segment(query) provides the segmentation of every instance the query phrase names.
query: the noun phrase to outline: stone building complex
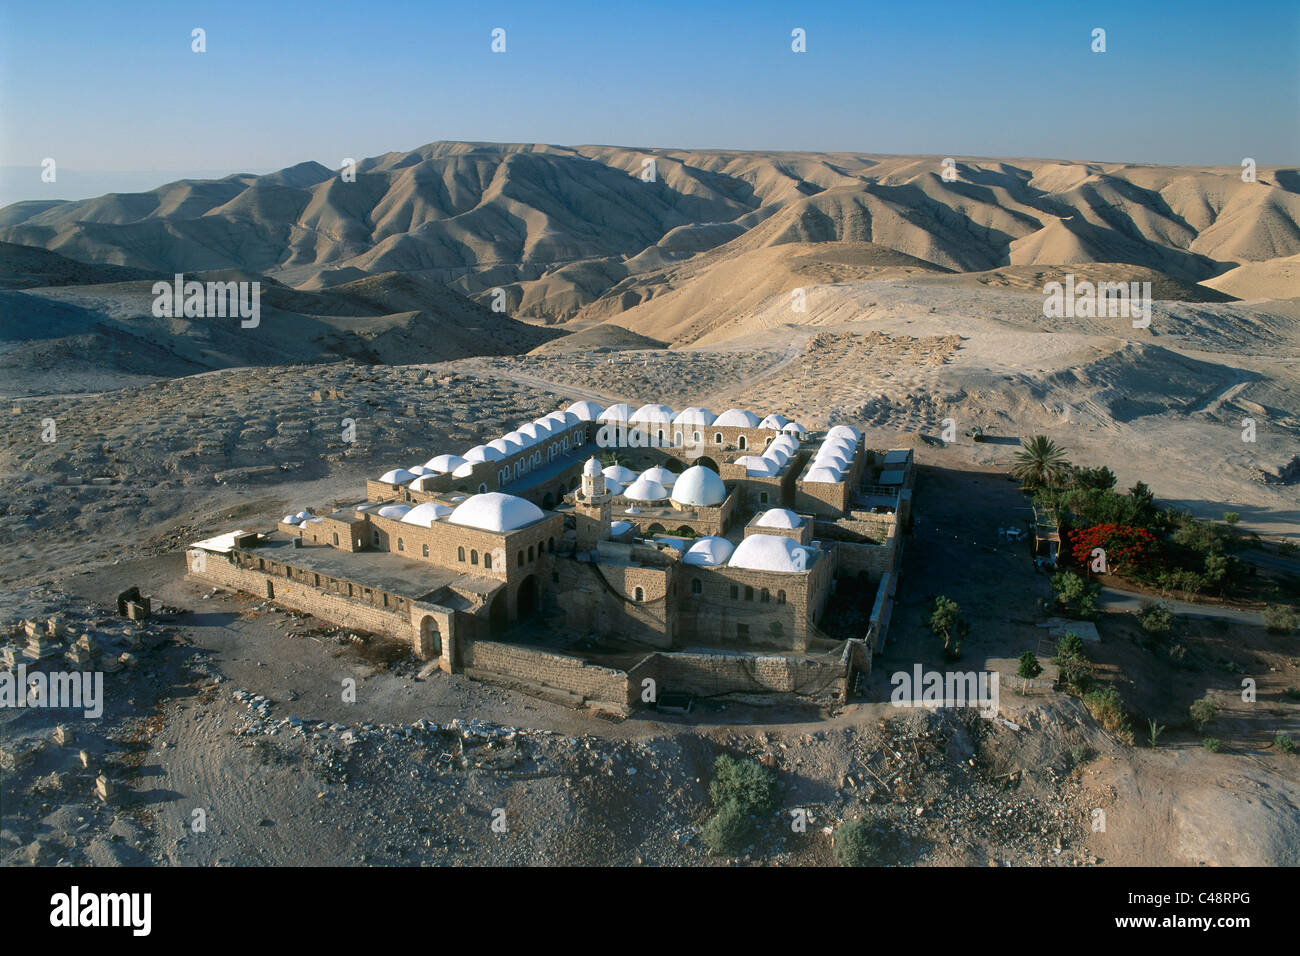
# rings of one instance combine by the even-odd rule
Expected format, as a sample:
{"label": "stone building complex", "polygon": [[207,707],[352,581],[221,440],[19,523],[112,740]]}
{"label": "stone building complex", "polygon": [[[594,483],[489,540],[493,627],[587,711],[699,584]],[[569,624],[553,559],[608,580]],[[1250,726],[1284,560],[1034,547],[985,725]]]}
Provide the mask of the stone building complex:
{"label": "stone building complex", "polygon": [[[437,667],[573,703],[623,710],[654,699],[659,690],[704,694],[764,691],[846,694],[884,641],[897,580],[901,527],[908,520],[913,472],[911,451],[874,451],[846,424],[815,432],[775,414],[761,418],[746,410],[673,409],[660,404],[600,406],[583,400],[458,455],[438,454],[422,465],[391,470],[366,483],[364,499],[343,507],[304,510],[284,517],[274,530],[236,531],[193,544],[187,552],[189,573],[349,627],[402,640]],[[863,633],[833,638],[820,627],[833,593],[840,591],[872,610]]]}

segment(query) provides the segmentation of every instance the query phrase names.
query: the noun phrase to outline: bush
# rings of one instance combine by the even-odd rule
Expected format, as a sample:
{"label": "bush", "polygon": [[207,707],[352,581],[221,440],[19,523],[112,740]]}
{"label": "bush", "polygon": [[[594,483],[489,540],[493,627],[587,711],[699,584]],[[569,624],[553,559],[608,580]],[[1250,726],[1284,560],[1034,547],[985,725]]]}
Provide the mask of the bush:
{"label": "bush", "polygon": [[703,826],[700,833],[701,839],[708,851],[714,855],[734,855],[742,850],[753,831],[753,822],[744,808],[734,801],[728,801],[717,808]]}
{"label": "bush", "polygon": [[1287,754],[1292,754],[1295,750],[1295,746],[1294,742],[1290,736],[1283,733],[1276,736],[1273,742],[1274,746],[1281,752]]}
{"label": "bush", "polygon": [[867,820],[859,818],[842,824],[835,831],[834,855],[838,866],[858,867],[871,865],[875,857],[876,849],[871,826]]}
{"label": "bush", "polygon": [[1103,728],[1114,735],[1122,742],[1132,746],[1134,739],[1128,715],[1121,697],[1114,687],[1105,688],[1091,691],[1083,697],[1085,705],[1094,718],[1101,724]]}
{"label": "bush", "polygon": [[1142,528],[1114,523],[1105,523],[1072,530],[1068,533],[1072,556],[1081,565],[1087,566],[1091,564],[1093,551],[1099,548],[1105,551],[1107,570],[1112,572],[1120,570],[1131,573],[1143,573],[1150,569],[1156,558],[1158,550],[1158,542],[1154,535]]}
{"label": "bush", "polygon": [[1067,632],[1057,645],[1057,654],[1052,662],[1058,667],[1060,680],[1079,691],[1086,690],[1090,682],[1092,671],[1092,664],[1086,653],[1082,639],[1072,632]]}
{"label": "bush", "polygon": [[1294,609],[1285,605],[1269,605],[1264,612],[1265,621],[1268,630],[1277,633],[1288,633],[1296,629],[1297,623],[1297,616]]}
{"label": "bush", "polygon": [[1217,703],[1208,695],[1193,703],[1189,708],[1190,715],[1198,730],[1202,730],[1217,717],[1219,708]]}
{"label": "bush", "polygon": [[1296,553],[1300,548],[1295,542],[1289,541],[1283,541],[1278,546],[1277,550],[1280,555],[1290,555]]}
{"label": "bush", "polygon": [[1033,679],[1039,676],[1042,672],[1042,667],[1032,652],[1026,651],[1019,657],[1018,676],[1025,679]]}
{"label": "bush", "polygon": [[1231,527],[1237,524],[1241,518],[1238,512],[1225,512],[1223,516],[1224,522]]}
{"label": "bush", "polygon": [[1165,635],[1171,630],[1173,622],[1173,612],[1169,606],[1161,603],[1152,603],[1144,605],[1138,615],[1138,621],[1143,630],[1149,634],[1158,635]]}
{"label": "bush", "polygon": [[1221,742],[1218,738],[1210,737],[1206,737],[1203,741],[1203,746],[1208,752],[1217,753],[1221,750]]}
{"label": "bush", "polygon": [[734,802],[747,813],[757,813],[772,809],[776,801],[776,778],[774,772],[763,766],[755,759],[738,759],[722,753],[714,762],[714,777],[710,785],[710,796],[715,808]]}

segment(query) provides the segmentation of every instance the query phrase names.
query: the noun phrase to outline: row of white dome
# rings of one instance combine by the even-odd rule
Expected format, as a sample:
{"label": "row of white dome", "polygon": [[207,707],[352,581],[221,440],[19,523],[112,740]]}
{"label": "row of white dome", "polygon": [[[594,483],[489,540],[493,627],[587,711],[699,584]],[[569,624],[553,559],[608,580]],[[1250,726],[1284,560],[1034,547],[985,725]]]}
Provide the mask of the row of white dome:
{"label": "row of white dome", "polygon": [[724,483],[717,473],[703,466],[691,466],[678,475],[661,466],[653,466],[640,473],[621,465],[614,465],[603,468],[594,456],[584,465],[584,473],[588,476],[603,475],[607,493],[620,495],[629,500],[649,503],[670,500],[685,507],[718,506],[725,501],[727,493]]}
{"label": "row of white dome", "polygon": [[738,545],[734,545],[726,538],[714,536],[701,538],[692,542],[682,557],[683,563],[706,566],[721,566],[770,572],[795,573],[809,570],[817,558],[817,549],[807,547],[788,537],[761,533],[748,535]]}
{"label": "row of white dome", "polygon": [[410,484],[417,490],[423,490],[419,478],[450,473],[454,477],[469,477],[474,464],[485,461],[499,461],[528,448],[559,436],[570,427],[586,422],[629,424],[666,424],[671,425],[764,428],[802,437],[807,429],[777,413],[762,419],[748,410],[732,408],[717,416],[703,408],[692,407],[675,414],[670,406],[659,404],[646,404],[633,411],[629,405],[620,402],[605,409],[593,402],[584,400],[575,403],[565,410],[551,413],[488,443],[475,446],[461,456],[444,454],[433,457],[423,465],[407,469],[393,469],[381,476],[380,481],[389,484]]}
{"label": "row of white dome", "polygon": [[803,481],[816,482],[837,483],[842,481],[854,458],[861,435],[857,430],[845,425],[837,425],[828,430],[827,434],[811,461],[803,477]]}

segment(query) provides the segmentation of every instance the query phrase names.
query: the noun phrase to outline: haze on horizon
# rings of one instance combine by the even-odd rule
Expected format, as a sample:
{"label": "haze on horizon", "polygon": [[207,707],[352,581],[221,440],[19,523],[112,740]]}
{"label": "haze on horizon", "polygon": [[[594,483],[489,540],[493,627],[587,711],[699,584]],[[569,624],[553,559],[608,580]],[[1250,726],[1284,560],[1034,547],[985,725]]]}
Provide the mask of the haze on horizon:
{"label": "haze on horizon", "polygon": [[[114,175],[159,169],[159,184],[184,171],[265,171],[314,159],[328,166],[441,140],[1002,157],[1031,157],[1188,165],[1295,164],[1300,158],[1300,4],[1276,0],[1251,5],[1249,17],[1209,3],[1093,4],[1087,9],[1051,9],[1015,0],[973,18],[961,9],[834,3],[801,9],[763,1],[738,12],[677,2],[625,9],[577,2],[556,13],[517,3],[432,9],[417,3],[380,3],[363,9],[334,1],[266,7],[240,0],[204,9],[144,1],[124,9],[73,1],[56,20],[13,5],[0,12],[0,167],[10,167],[1,199],[78,198],[75,180],[112,184]],[[58,186],[39,182],[39,165],[46,156],[80,174]],[[191,51],[191,30],[206,30],[206,53]],[[1092,52],[1092,30],[1106,30],[1106,52]],[[505,29],[505,53],[492,52],[493,29]],[[791,50],[794,29],[806,31],[806,53]]]}

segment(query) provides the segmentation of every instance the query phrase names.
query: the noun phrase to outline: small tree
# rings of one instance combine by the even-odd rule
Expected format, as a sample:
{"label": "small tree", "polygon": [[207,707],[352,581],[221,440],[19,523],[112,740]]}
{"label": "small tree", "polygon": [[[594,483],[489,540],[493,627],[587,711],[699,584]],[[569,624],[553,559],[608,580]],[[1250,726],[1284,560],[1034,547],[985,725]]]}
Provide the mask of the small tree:
{"label": "small tree", "polygon": [[1029,651],[1026,651],[1019,657],[1018,676],[1024,679],[1033,679],[1039,676],[1042,672],[1042,668],[1040,664],[1033,653]]}
{"label": "small tree", "polygon": [[1224,522],[1230,526],[1234,526],[1240,521],[1240,515],[1236,512],[1225,512],[1223,516]]}
{"label": "small tree", "polygon": [[1067,632],[1057,645],[1057,655],[1052,661],[1058,668],[1060,680],[1080,692],[1086,690],[1091,680],[1092,664],[1086,653],[1082,639],[1072,632]]}
{"label": "small tree", "polygon": [[1269,605],[1264,612],[1265,621],[1268,630],[1277,633],[1288,633],[1296,629],[1297,623],[1297,615],[1293,609],[1285,605]]}
{"label": "small tree", "polygon": [[1171,630],[1173,622],[1173,611],[1168,605],[1161,603],[1149,603],[1144,605],[1138,615],[1138,621],[1143,630],[1150,634],[1157,635],[1165,635]]}
{"label": "small tree", "polygon": [[1287,754],[1292,754],[1295,750],[1295,743],[1289,735],[1283,733],[1278,735],[1274,738],[1273,745],[1281,752]]}
{"label": "small tree", "polygon": [[928,622],[931,632],[943,640],[943,649],[946,660],[956,660],[960,655],[961,638],[969,631],[969,625],[961,618],[959,604],[944,595],[939,595],[935,600]]}

